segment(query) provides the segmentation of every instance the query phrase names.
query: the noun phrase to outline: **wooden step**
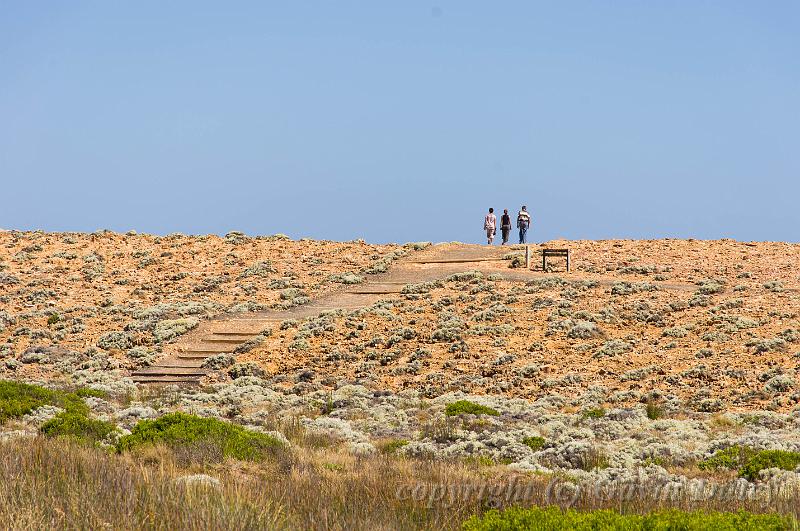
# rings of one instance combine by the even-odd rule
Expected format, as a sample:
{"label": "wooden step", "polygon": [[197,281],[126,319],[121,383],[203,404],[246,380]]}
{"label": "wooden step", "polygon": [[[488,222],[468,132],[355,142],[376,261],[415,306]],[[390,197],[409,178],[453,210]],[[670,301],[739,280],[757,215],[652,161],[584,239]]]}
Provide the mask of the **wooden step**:
{"label": "wooden step", "polygon": [[376,281],[372,282],[367,282],[359,285],[398,285],[403,286],[409,284],[409,282],[407,281]]}
{"label": "wooden step", "polygon": [[225,328],[219,327],[215,327],[207,331],[208,335],[223,336],[243,336],[252,337],[260,334],[270,327],[262,326],[254,327],[247,325],[236,325],[232,324]]}
{"label": "wooden step", "polygon": [[137,383],[154,383],[169,384],[173,383],[190,384],[200,384],[200,378],[195,376],[152,376],[148,375],[146,376],[132,376],[132,380]]}
{"label": "wooden step", "polygon": [[205,358],[189,359],[167,358],[159,361],[157,366],[162,367],[194,368],[200,368]]}
{"label": "wooden step", "polygon": [[258,335],[258,332],[245,332],[238,330],[221,329],[221,330],[210,331],[211,334],[221,336],[249,336]]}
{"label": "wooden step", "polygon": [[258,335],[272,326],[277,323],[282,322],[284,318],[272,319],[267,321],[261,320],[255,320],[235,319],[217,321],[213,323],[209,323],[209,328],[208,332],[215,335]]}
{"label": "wooden step", "polygon": [[207,336],[200,339],[204,343],[236,344],[240,344],[245,342],[257,336],[257,334],[240,337],[228,336],[230,337],[217,337]]}
{"label": "wooden step", "polygon": [[381,294],[379,295],[388,294],[402,294],[402,288],[398,289],[399,288],[390,287],[388,288],[382,288],[366,289],[358,291],[350,291],[346,293],[356,295],[374,295]]}
{"label": "wooden step", "polygon": [[204,360],[220,353],[208,353],[200,352],[188,351],[186,352],[179,352],[175,354],[175,357],[181,360]]}
{"label": "wooden step", "polygon": [[282,317],[273,317],[269,318],[233,318],[216,321],[215,324],[234,323],[245,323],[254,325],[263,323],[264,325],[268,325],[282,320]]}
{"label": "wooden step", "polygon": [[[307,315],[296,318],[297,319],[302,319],[306,317],[313,317],[316,313],[329,312],[329,311],[344,310],[355,308],[362,308],[363,304],[359,302],[352,302],[347,303],[343,303],[339,305],[335,306],[317,307],[309,308],[309,311]],[[350,295],[359,294],[361,293],[345,292],[343,294]]]}
{"label": "wooden step", "polygon": [[152,366],[132,372],[132,376],[137,376],[205,376],[210,370],[197,367],[190,368],[178,367]]}
{"label": "wooden step", "polygon": [[458,264],[462,263],[485,262],[500,262],[505,260],[504,258],[478,257],[473,258],[445,259],[410,261],[405,262],[407,263],[412,264]]}
{"label": "wooden step", "polygon": [[191,349],[193,350],[180,351],[175,353],[175,356],[180,359],[193,358],[206,358],[222,354],[228,354],[233,355],[233,349],[229,349],[224,351],[208,351],[204,349]]}
{"label": "wooden step", "polygon": [[212,343],[208,344],[199,344],[187,345],[179,349],[178,352],[198,352],[215,354],[218,353],[231,353],[234,347],[228,344],[215,344]]}

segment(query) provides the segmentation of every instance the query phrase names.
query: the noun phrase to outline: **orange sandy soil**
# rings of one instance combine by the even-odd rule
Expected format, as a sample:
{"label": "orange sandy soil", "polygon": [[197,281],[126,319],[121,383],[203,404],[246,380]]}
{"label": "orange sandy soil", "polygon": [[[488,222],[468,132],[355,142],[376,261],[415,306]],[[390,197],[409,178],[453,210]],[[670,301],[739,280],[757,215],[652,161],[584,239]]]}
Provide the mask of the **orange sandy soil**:
{"label": "orange sandy soil", "polygon": [[[799,245],[779,243],[742,243],[729,240],[715,241],[660,240],[654,241],[548,241],[547,246],[572,248],[574,273],[533,274],[530,283],[482,279],[445,282],[404,295],[386,295],[385,303],[370,310],[275,327],[269,340],[236,361],[256,361],[271,374],[294,376],[309,368],[332,385],[338,379],[371,381],[381,389],[419,388],[431,396],[454,390],[531,398],[557,393],[571,398],[602,391],[610,404],[627,404],[648,400],[672,400],[674,405],[702,411],[769,409],[785,411],[793,408],[800,398],[793,385],[800,355]],[[436,336],[447,311],[464,322],[456,338]],[[598,328],[587,338],[568,331],[580,321],[591,322]],[[498,263],[497,272],[510,271],[505,263]],[[285,385],[293,385],[298,378],[286,378]],[[497,312],[479,313],[496,305]]]}
{"label": "orange sandy soil", "polygon": [[[387,389],[417,388],[432,396],[451,389],[531,398],[553,393],[577,397],[589,392],[603,392],[610,403],[625,404],[649,399],[677,401],[699,410],[792,409],[800,398],[794,386],[800,348],[799,244],[676,240],[634,241],[549,241],[547,246],[572,248],[574,272],[531,273],[531,282],[479,279],[442,282],[407,294],[387,295],[385,304],[352,314],[328,316],[275,327],[266,342],[238,358],[237,362],[255,361],[291,386],[300,370],[314,370],[319,382],[361,379]],[[298,287],[310,297],[337,288],[330,275],[361,272],[400,246],[240,237],[123,235],[109,232],[87,233],[0,232],[0,358],[18,357],[29,346],[44,345],[82,351],[94,346],[103,333],[124,329],[136,312],[164,304],[203,304],[203,311],[192,316],[203,319],[246,303],[257,309],[279,303],[280,284]],[[47,369],[33,364],[7,371],[0,359],[0,378],[24,378]],[[461,321],[454,334],[436,334],[448,315]],[[241,275],[256,263],[269,261],[272,270],[248,276]],[[496,271],[528,274],[497,261]],[[152,346],[152,338],[143,333],[140,344]],[[47,324],[54,313],[59,321]]]}
{"label": "orange sandy soil", "polygon": [[[393,245],[369,245],[362,242],[294,241],[279,237],[249,238],[233,233],[227,237],[171,235],[160,237],[146,234],[9,232],[0,232],[0,350],[15,356],[34,345],[56,345],[79,352],[93,346],[103,333],[123,329],[137,311],[168,304],[180,309],[188,303],[197,303],[194,317],[205,318],[228,310],[238,304],[268,307],[280,301],[281,286],[297,287],[310,297],[336,286],[329,277],[333,274],[358,272],[400,247]],[[262,261],[272,265],[247,276],[247,269]],[[153,343],[148,334],[143,334],[136,341],[144,346]],[[176,318],[183,315],[168,312],[160,318]],[[32,367],[22,366],[15,375],[19,376]],[[53,314],[58,315],[58,322],[47,324]],[[4,367],[0,361],[0,376]]]}

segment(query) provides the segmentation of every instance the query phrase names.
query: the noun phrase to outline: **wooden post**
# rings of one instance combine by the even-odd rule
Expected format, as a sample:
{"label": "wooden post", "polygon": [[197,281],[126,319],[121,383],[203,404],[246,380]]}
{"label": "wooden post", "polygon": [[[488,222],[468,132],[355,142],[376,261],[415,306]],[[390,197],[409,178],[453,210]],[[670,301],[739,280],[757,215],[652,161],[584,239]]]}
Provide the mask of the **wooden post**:
{"label": "wooden post", "polygon": [[546,254],[547,256],[546,250],[543,249],[542,252],[542,271],[545,272],[546,272]]}
{"label": "wooden post", "polygon": [[528,245],[526,245],[525,250],[525,265],[526,269],[530,269],[530,250]]}
{"label": "wooden post", "polygon": [[566,260],[566,268],[567,272],[570,272],[570,253],[569,249],[567,249]]}

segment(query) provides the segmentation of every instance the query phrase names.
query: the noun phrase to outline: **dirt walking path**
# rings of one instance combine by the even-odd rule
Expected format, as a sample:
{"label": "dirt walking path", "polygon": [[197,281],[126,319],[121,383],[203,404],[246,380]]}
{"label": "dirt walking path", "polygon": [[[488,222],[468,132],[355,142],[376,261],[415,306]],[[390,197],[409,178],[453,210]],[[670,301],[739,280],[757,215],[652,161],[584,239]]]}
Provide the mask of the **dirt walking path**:
{"label": "dirt walking path", "polygon": [[[387,273],[369,276],[364,283],[352,286],[342,286],[317,297],[308,304],[284,310],[273,310],[247,313],[225,314],[203,322],[194,330],[184,336],[176,343],[169,346],[169,352],[154,365],[133,372],[132,376],[135,382],[161,384],[197,384],[210,371],[201,366],[207,358],[222,353],[233,353],[236,348],[275,324],[286,320],[313,317],[329,310],[353,310],[370,306],[387,295],[400,293],[405,285],[438,280],[455,273],[474,270],[488,274],[495,273],[507,280],[523,282],[557,274],[576,279],[593,280],[606,287],[620,281],[619,277],[578,272],[562,273],[550,273],[533,269],[510,269],[508,260],[502,258],[509,252],[525,253],[523,246],[495,247],[461,244],[440,244],[410,255],[395,262]],[[668,290],[693,291],[696,285],[656,282],[659,288]]]}

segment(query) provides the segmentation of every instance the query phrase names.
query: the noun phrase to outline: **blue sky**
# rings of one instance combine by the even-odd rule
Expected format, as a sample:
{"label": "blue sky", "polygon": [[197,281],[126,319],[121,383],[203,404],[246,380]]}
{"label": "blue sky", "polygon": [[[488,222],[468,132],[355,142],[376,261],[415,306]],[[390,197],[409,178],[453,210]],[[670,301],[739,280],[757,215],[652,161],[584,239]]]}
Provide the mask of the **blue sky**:
{"label": "blue sky", "polygon": [[362,237],[370,241],[481,241],[485,208],[517,210],[524,202],[534,214],[533,239],[693,237],[799,241],[800,212],[800,2],[782,2],[477,2],[460,0],[449,2],[3,2],[0,16],[0,228],[91,231],[100,228],[146,232],[224,233],[228,230],[343,240]]}

